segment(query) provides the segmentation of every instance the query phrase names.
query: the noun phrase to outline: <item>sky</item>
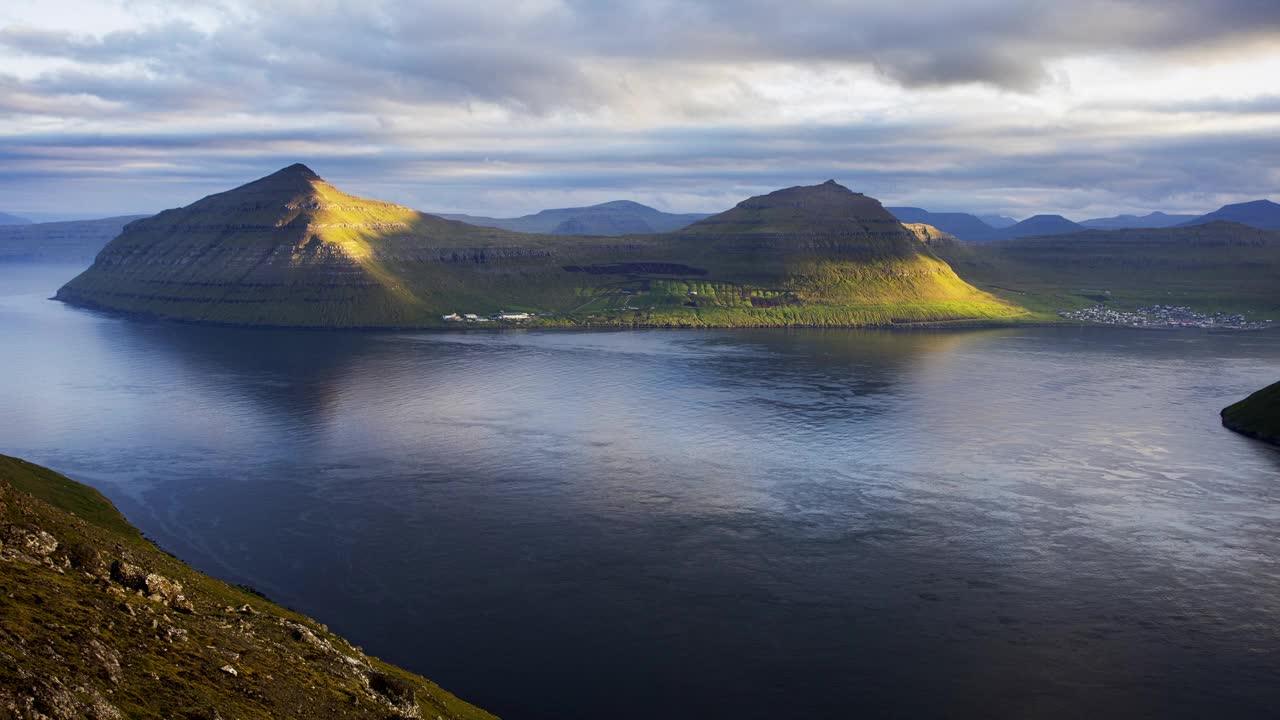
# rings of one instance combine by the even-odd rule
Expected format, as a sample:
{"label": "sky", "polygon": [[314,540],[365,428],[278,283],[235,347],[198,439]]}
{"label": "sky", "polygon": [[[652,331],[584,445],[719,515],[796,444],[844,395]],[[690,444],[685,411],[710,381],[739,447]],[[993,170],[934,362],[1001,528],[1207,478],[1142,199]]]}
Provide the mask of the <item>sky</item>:
{"label": "sky", "polygon": [[720,211],[753,194],[831,179],[890,204],[1023,217],[1056,212],[1077,220],[1126,212],[1204,212],[1229,202],[1280,197],[1280,3],[1275,0],[876,0],[485,0],[200,0],[8,0],[0,5],[0,210],[48,219],[148,212],[179,206],[301,161],[344,190],[429,211],[512,216],[543,209],[630,198],[672,212]]}

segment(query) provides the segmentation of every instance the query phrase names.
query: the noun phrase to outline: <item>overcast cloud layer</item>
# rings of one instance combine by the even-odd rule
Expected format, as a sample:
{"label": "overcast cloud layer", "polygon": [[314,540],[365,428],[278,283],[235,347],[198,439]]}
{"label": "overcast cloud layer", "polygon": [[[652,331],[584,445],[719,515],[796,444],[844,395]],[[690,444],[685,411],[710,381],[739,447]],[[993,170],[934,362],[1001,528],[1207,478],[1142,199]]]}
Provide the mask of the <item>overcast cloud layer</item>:
{"label": "overcast cloud layer", "polygon": [[1272,0],[933,0],[895,3],[824,0],[629,1],[547,0],[515,1],[239,2],[11,0],[0,8],[0,210],[65,215],[117,214],[180,205],[301,160],[344,189],[431,210],[505,214],[628,197],[673,211],[720,210],[753,193],[831,178],[890,203],[1025,216],[1056,211],[1078,219],[1124,211],[1205,211],[1227,202],[1280,195],[1280,4]]}

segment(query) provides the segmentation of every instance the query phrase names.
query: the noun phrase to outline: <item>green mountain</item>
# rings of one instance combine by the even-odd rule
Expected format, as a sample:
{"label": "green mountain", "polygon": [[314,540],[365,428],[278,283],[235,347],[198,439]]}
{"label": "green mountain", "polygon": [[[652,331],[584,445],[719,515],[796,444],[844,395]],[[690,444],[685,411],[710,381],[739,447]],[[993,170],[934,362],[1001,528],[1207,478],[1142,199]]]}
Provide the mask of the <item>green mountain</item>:
{"label": "green mountain", "polygon": [[526,234],[474,226],[342,193],[299,164],[252,183],[133,223],[101,252],[93,266],[59,290],[57,298],[70,303],[165,318],[238,324],[327,327],[450,327],[442,316],[454,313],[489,315],[501,310],[537,312],[532,325],[743,326],[794,325],[857,326],[924,322],[1009,320],[1025,312],[967,284],[876,201],[835,184],[792,188],[751,199],[678,232],[612,238]]}
{"label": "green mountain", "polygon": [[147,216],[137,215],[88,220],[0,226],[0,262],[91,262],[107,243],[119,234],[128,223]]}
{"label": "green mountain", "polygon": [[314,620],[278,606],[256,594],[203,575],[152,545],[100,493],[43,467],[0,454],[0,716],[16,718],[242,718],[439,718],[480,720],[494,717],[457,699],[429,681],[371,657]]}
{"label": "green mountain", "polygon": [[1280,381],[1252,394],[1246,398],[1222,410],[1222,421],[1224,426],[1232,430],[1280,446]]}
{"label": "green mountain", "polygon": [[949,262],[964,279],[1029,308],[1047,312],[1081,308],[1101,301],[1120,306],[1138,306],[1158,304],[1188,305],[1203,311],[1245,312],[1256,318],[1280,318],[1280,232],[1263,230],[1234,223],[1217,222],[1202,226],[1108,231],[1093,230],[1068,234],[981,243],[936,244],[932,249]]}
{"label": "green mountain", "polygon": [[476,225],[529,233],[614,236],[672,231],[681,229],[698,220],[705,218],[708,214],[671,214],[631,201],[621,200],[584,207],[549,209],[534,214],[512,218],[498,218],[457,214],[443,214],[439,216]]}

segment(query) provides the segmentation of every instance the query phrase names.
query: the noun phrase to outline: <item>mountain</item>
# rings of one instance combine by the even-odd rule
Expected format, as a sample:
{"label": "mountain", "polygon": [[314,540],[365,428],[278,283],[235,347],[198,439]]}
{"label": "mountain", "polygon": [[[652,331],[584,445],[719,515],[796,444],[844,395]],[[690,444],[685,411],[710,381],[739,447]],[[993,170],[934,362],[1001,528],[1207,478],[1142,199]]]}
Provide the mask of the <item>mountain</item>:
{"label": "mountain", "polygon": [[1235,223],[1217,222],[1201,226],[1103,231],[1089,230],[1070,234],[934,246],[934,251],[951,264],[962,278],[979,287],[992,290],[1031,309],[1049,312],[1080,308],[1103,302],[1122,306],[1183,305],[1206,311],[1244,312],[1254,319],[1280,318],[1280,232],[1263,230]]}
{"label": "mountain", "polygon": [[1280,204],[1265,199],[1243,203],[1226,205],[1217,210],[1184,223],[1182,225],[1203,225],[1211,222],[1220,221],[1234,222],[1262,229],[1280,230]]}
{"label": "mountain", "polygon": [[1090,229],[1108,230],[1154,228],[1171,227],[1185,223],[1198,217],[1191,215],[1168,214],[1157,211],[1142,216],[1132,215],[1119,215],[1110,217],[1090,219],[1078,223],[1084,227]]}
{"label": "mountain", "polygon": [[1229,429],[1280,446],[1280,381],[1252,394],[1246,398],[1221,410],[1222,424]]}
{"label": "mountain", "polygon": [[0,454],[0,584],[4,589],[0,630],[0,716],[16,718],[437,718],[490,720],[494,717],[461,701],[425,679],[371,657],[315,620],[278,606],[252,591],[205,576],[151,544],[98,492],[43,467]]}
{"label": "mountain", "polygon": [[973,215],[964,213],[936,213],[915,207],[886,207],[887,210],[904,223],[922,223],[930,225],[950,234],[961,240],[978,241],[990,239],[996,235],[995,228]]}
{"label": "mountain", "polygon": [[29,219],[1,212],[0,213],[0,226],[21,225],[31,224]]}
{"label": "mountain", "polygon": [[912,223],[904,222],[903,226],[913,233],[918,240],[927,246],[935,247],[952,245],[960,241],[955,236],[926,223]]}
{"label": "mountain", "polygon": [[1086,228],[1059,215],[1040,214],[998,231],[994,235],[994,239],[1003,239],[1055,235],[1079,232]]}
{"label": "mountain", "polygon": [[113,238],[119,234],[128,223],[147,216],[138,215],[106,218],[94,220],[42,223],[20,225],[0,226],[0,262],[91,262],[100,250]]}
{"label": "mountain", "polygon": [[707,216],[706,214],[669,214],[632,201],[613,201],[586,207],[551,209],[516,218],[496,218],[455,214],[441,214],[442,217],[481,226],[498,228],[520,232],[553,234],[617,236],[631,234],[666,232],[680,229]]}
{"label": "mountain", "polygon": [[1018,221],[1011,217],[994,214],[986,214],[978,216],[981,221],[994,228],[1001,229],[1015,225]]}
{"label": "mountain", "polygon": [[787,189],[750,199],[674,233],[603,237],[527,234],[475,226],[340,192],[300,164],[256,181],[134,223],[104,248],[91,267],[59,290],[57,298],[68,303],[163,318],[251,325],[330,327],[454,327],[452,313],[488,316],[503,310],[538,313],[525,324],[656,326],[817,325],[850,326],[1011,318],[1024,311],[966,284],[876,201],[834,183]]}

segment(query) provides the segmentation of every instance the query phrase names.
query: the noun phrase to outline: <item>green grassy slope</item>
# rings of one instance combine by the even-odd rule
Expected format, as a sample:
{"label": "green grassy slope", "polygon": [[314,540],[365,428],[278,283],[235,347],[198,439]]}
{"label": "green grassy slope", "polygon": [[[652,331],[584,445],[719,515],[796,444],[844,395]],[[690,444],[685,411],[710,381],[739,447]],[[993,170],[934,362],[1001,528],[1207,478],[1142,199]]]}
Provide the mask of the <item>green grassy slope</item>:
{"label": "green grassy slope", "polygon": [[1237,432],[1275,444],[1280,445],[1280,381],[1252,394],[1243,400],[1229,406],[1222,411],[1222,419],[1224,426]]}
{"label": "green grassy slope", "polygon": [[1021,309],[967,285],[876,202],[833,183],[770,193],[675,233],[608,238],[525,234],[477,227],[342,193],[300,165],[252,183],[133,224],[100,254],[94,266],[59,291],[59,300],[167,318],[242,324],[337,327],[446,327],[439,317],[450,312],[489,314],[505,309],[539,312],[541,325],[735,326],[740,325],[863,325],[1003,319],[1024,315]]}
{"label": "green grassy slope", "polygon": [[428,681],[370,657],[309,618],[287,610],[246,591],[201,574],[149,544],[100,493],[45,468],[14,458],[0,455],[0,717],[204,719],[225,718],[387,718],[420,717],[481,720],[492,716],[463,702]]}
{"label": "green grassy slope", "polygon": [[1205,312],[1243,312],[1256,319],[1280,317],[1280,233],[1229,223],[1215,223],[1196,227],[1090,232],[988,243],[942,243],[930,246],[969,282],[1032,309],[1046,313],[1079,308],[1103,302],[1123,308],[1159,304],[1186,305]]}

